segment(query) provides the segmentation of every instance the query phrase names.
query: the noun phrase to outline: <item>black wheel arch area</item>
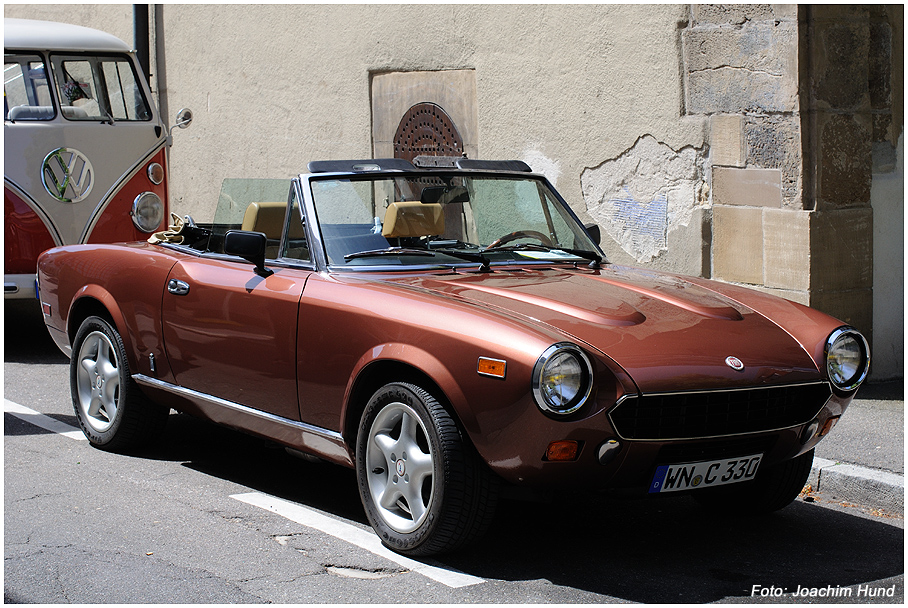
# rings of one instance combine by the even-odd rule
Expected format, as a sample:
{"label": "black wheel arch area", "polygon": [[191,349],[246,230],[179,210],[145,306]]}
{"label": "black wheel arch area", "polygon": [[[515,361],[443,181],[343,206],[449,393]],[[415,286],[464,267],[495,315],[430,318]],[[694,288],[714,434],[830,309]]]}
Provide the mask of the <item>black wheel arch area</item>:
{"label": "black wheel arch area", "polygon": [[343,424],[343,437],[351,454],[355,453],[358,430],[362,415],[371,397],[381,388],[387,384],[394,382],[413,384],[430,393],[448,412],[464,436],[469,437],[457,412],[440,386],[425,372],[407,363],[393,360],[374,361],[362,369],[354,382],[347,404]]}
{"label": "black wheel arch area", "polygon": [[85,319],[91,316],[95,316],[103,318],[114,326],[122,336],[124,332],[116,323],[111,313],[105,305],[94,297],[86,296],[77,300],[70,311],[67,321],[67,332],[71,346],[73,345],[76,335]]}

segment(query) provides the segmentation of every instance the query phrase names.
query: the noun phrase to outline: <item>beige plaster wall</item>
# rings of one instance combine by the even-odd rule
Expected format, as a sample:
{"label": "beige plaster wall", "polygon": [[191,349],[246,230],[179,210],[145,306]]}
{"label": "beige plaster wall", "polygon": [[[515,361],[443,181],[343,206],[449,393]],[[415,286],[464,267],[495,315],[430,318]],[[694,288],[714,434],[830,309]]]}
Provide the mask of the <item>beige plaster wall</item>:
{"label": "beige plaster wall", "polygon": [[[644,138],[657,142],[666,156],[705,150],[706,119],[681,115],[683,99],[679,61],[680,28],[688,18],[688,6],[539,5],[390,5],[165,5],[160,12],[163,18],[166,88],[164,101],[171,115],[180,107],[192,108],[196,119],[189,129],[176,132],[171,152],[173,209],[209,220],[222,180],[227,177],[285,177],[303,171],[308,160],[373,156],[372,76],[391,72],[469,70],[475,79],[475,149],[479,158],[522,158],[553,181],[584,220],[606,221],[591,214],[603,201],[584,199],[580,175],[619,158]],[[702,273],[702,196],[685,192],[663,248],[653,257],[639,258],[603,231],[605,252],[617,262],[648,263],[694,274]],[[7,15],[57,19],[102,28],[131,42],[131,5],[43,6],[7,6]],[[645,204],[654,199],[653,183],[675,177],[649,175],[638,193],[629,182],[630,191]]]}
{"label": "beige plaster wall", "polygon": [[4,17],[42,20],[69,23],[101,30],[116,36],[134,47],[133,40],[133,9],[131,4],[3,4]]}
{"label": "beige plaster wall", "polygon": [[[211,199],[222,176],[281,176],[301,171],[310,159],[372,156],[370,74],[427,70],[471,70],[475,73],[478,156],[485,158],[533,157],[538,169],[554,170],[558,186],[578,211],[585,211],[578,178],[584,168],[597,165],[624,152],[646,133],[674,148],[703,145],[703,128],[699,121],[680,118],[680,83],[675,30],[686,9],[679,7],[621,7],[601,6],[203,6],[167,5],[164,11],[167,57],[168,100],[171,107],[190,106],[197,115],[192,128],[177,137],[173,151],[175,200],[194,206]],[[214,36],[198,36],[198,28],[218,33]]]}

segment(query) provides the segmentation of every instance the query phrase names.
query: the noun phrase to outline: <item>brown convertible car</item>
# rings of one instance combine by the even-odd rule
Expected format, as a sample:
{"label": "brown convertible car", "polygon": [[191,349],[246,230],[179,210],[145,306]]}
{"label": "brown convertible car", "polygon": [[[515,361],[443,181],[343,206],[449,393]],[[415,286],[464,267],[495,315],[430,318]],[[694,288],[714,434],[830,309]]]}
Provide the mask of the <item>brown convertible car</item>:
{"label": "brown convertible car", "polygon": [[71,394],[82,429],[94,447],[126,451],[160,433],[172,408],[263,437],[326,461],[355,468],[365,514],[384,543],[402,553],[425,555],[453,549],[477,538],[488,526],[501,488],[619,490],[652,495],[684,491],[708,506],[771,512],[792,502],[808,479],[814,447],[842,415],[869,370],[869,349],[861,334],[829,316],[785,300],[728,284],[609,264],[601,254],[596,226],[585,227],[547,181],[521,162],[462,159],[430,167],[399,160],[318,161],[293,180],[227,180],[213,222],[197,223],[187,216],[150,242],[60,247],[43,254],[39,264],[39,294],[49,332],[71,360]]}

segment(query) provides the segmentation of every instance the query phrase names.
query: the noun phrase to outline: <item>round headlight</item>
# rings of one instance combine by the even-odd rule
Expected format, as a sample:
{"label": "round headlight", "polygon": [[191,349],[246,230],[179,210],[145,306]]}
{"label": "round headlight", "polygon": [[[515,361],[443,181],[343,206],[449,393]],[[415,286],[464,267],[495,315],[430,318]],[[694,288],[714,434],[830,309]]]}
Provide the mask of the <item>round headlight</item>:
{"label": "round headlight", "polygon": [[866,377],[869,370],[869,361],[870,357],[869,348],[865,339],[859,332],[851,328],[843,327],[833,332],[827,340],[826,349],[826,365],[828,378],[837,389],[844,391],[854,391]]}
{"label": "round headlight", "polygon": [[533,391],[537,404],[544,412],[561,416],[569,415],[580,409],[588,399],[592,388],[592,368],[588,358],[578,346],[567,343],[558,343],[546,349],[536,362],[533,374]]}
{"label": "round headlight", "polygon": [[143,232],[150,233],[154,232],[160,225],[164,218],[164,206],[160,198],[154,192],[144,192],[137,197],[134,201],[131,213],[132,219],[137,228]]}

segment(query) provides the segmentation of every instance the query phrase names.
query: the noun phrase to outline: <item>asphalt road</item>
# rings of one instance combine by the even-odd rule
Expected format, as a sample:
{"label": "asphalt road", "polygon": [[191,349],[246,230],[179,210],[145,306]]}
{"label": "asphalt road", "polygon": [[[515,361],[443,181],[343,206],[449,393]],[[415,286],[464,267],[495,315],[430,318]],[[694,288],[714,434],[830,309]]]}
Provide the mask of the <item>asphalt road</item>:
{"label": "asphalt road", "polygon": [[[435,560],[409,562],[374,553],[367,548],[370,538],[351,470],[299,460],[273,444],[174,413],[160,443],[139,454],[117,455],[93,449],[84,441],[37,426],[48,419],[4,414],[4,598],[6,602],[75,603],[395,603],[834,602],[904,603],[904,532],[902,519],[874,517],[857,508],[835,508],[817,503],[798,502],[776,514],[756,520],[704,512],[687,496],[650,500],[565,497],[551,503],[503,502],[491,532],[475,547]],[[34,320],[8,308],[5,321],[4,398],[75,428],[68,387],[68,363]]]}

